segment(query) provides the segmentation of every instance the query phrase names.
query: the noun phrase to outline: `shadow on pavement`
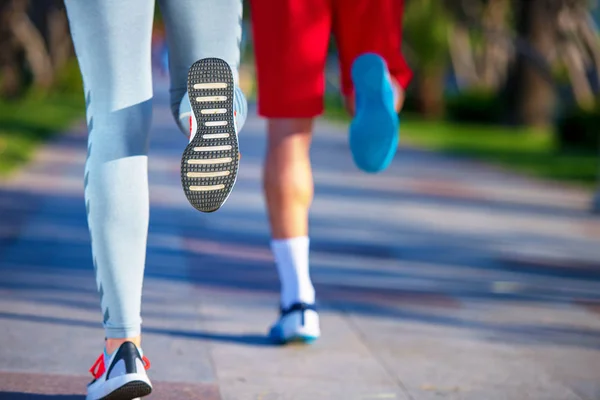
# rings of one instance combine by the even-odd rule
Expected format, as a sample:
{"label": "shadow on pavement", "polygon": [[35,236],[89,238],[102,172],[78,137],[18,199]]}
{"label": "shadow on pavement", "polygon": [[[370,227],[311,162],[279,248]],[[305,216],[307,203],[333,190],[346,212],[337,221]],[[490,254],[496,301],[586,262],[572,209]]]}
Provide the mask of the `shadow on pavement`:
{"label": "shadow on pavement", "polygon": [[[277,346],[268,340],[265,335],[251,334],[238,335],[206,332],[202,331],[191,331],[168,329],[158,328],[144,325],[144,332],[177,337],[201,340],[212,340],[221,342],[242,344],[251,346],[270,347]],[[78,320],[34,315],[0,312],[0,318],[8,320],[16,320],[34,322],[50,323],[77,327],[100,328],[101,324]]]}
{"label": "shadow on pavement", "polygon": [[80,395],[50,395],[29,393],[15,392],[0,392],[0,400],[84,400],[86,396]]}
{"label": "shadow on pavement", "polygon": [[[476,300],[482,305],[500,302],[568,303],[574,300],[600,301],[600,291],[590,295],[589,285],[600,278],[598,270],[583,276],[576,274],[546,274],[550,282],[542,285],[539,274],[518,273],[505,269],[502,263],[486,258],[485,242],[495,239],[433,232],[408,224],[397,232],[390,231],[392,239],[396,235],[412,236],[413,242],[399,243],[365,240],[357,245],[326,235],[315,234],[313,271],[322,309],[471,329],[494,334],[496,340],[523,342],[533,341],[587,347],[600,348],[600,331],[556,325],[502,324],[471,320],[450,313],[459,308],[461,300]],[[97,310],[90,247],[85,220],[85,208],[80,198],[66,195],[45,195],[42,202],[31,194],[2,190],[0,198],[16,200],[3,202],[0,211],[2,217],[12,215],[17,225],[0,239],[0,289],[5,289],[1,296],[78,309]],[[231,290],[270,294],[275,305],[279,284],[268,248],[268,237],[259,227],[265,224],[264,217],[256,213],[230,210],[217,222],[202,228],[203,216],[191,217],[188,209],[160,206],[152,208],[146,278]],[[261,346],[270,345],[262,334],[240,335],[165,329],[145,325],[145,330],[152,333]],[[2,312],[1,318],[93,327],[101,325],[75,319]],[[51,211],[46,208],[34,227],[25,228],[15,209],[20,209],[35,218],[37,209],[25,206],[29,203],[39,206],[43,203],[61,204]],[[511,281],[521,285],[521,289],[513,292],[495,292],[490,285],[490,280]],[[346,229],[338,219],[320,218],[313,223],[315,233],[339,223]],[[177,320],[190,318],[186,313],[149,312],[146,316]],[[167,297],[153,298],[153,293],[143,295],[145,304],[169,301]],[[236,229],[243,223],[256,229]],[[385,269],[377,268],[380,262],[387,265]],[[369,229],[376,229],[377,221]]]}
{"label": "shadow on pavement", "polygon": [[[476,301],[483,306],[495,303],[550,303],[568,304],[574,301],[600,302],[600,268],[580,268],[568,265],[564,268],[528,267],[493,258],[491,249],[498,243],[515,236],[513,232],[444,231],[409,220],[378,215],[371,219],[362,217],[359,210],[350,208],[346,217],[321,213],[311,219],[312,268],[322,309],[472,329],[494,334],[494,340],[544,342],[576,346],[600,348],[600,331],[557,325],[495,323],[473,320],[450,312],[461,308],[461,301]],[[85,206],[81,193],[83,176],[81,165],[59,165],[57,170],[39,172],[42,180],[51,181],[58,173],[77,181],[78,192],[61,192],[48,183],[42,188],[16,189],[0,188],[0,298],[31,301],[76,310],[99,311],[95,288]],[[150,230],[146,270],[146,279],[270,295],[275,306],[279,284],[270,253],[264,208],[233,206],[209,217],[193,212],[192,207],[165,203],[151,205]],[[325,165],[318,170],[326,174],[317,184],[317,195],[341,202],[348,197],[363,205],[373,198],[443,208],[474,210],[519,218],[526,214],[542,217],[585,219],[584,213],[574,210],[481,198],[475,195],[439,192],[425,188],[417,189],[383,185],[357,186],[336,177]],[[145,331],[160,334],[261,346],[269,345],[262,334],[241,335],[165,329],[145,325]],[[3,312],[0,318],[100,328],[100,323],[15,312]],[[157,136],[153,141],[153,156],[172,158],[183,144],[165,136]],[[147,310],[143,316],[185,321],[191,317],[184,312]],[[85,136],[66,136],[59,144],[71,152],[85,149]],[[527,236],[549,247],[563,243],[561,237],[539,234]],[[170,297],[144,293],[144,304],[168,302]],[[258,185],[252,177],[242,182],[236,196],[255,195],[244,191],[246,184]],[[179,172],[164,171],[153,178],[167,182]],[[14,393],[15,399],[39,399],[53,397]],[[320,156],[336,143],[321,139]],[[257,152],[248,152],[243,159],[258,162]],[[510,290],[496,290],[495,282],[509,283]],[[402,150],[401,158],[411,158],[411,150]]]}

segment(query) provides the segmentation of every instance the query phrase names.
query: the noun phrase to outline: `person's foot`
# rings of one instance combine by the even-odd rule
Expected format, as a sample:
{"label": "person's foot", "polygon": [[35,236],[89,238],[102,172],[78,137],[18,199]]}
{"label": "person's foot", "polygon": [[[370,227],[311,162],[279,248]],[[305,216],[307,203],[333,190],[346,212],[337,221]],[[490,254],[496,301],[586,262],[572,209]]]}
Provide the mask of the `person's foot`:
{"label": "person's foot", "polygon": [[[181,163],[181,182],[188,201],[197,209],[204,212],[214,212],[222,206],[230,195],[236,180],[239,162],[238,141],[238,131],[245,120],[247,104],[241,90],[235,86],[231,69],[225,61],[217,58],[206,58],[194,63],[188,72],[188,90],[180,108],[180,121],[182,125],[189,127],[189,143],[183,153]],[[186,114],[186,105],[189,110]]]}
{"label": "person's foot", "polygon": [[108,355],[104,352],[99,357],[90,370],[94,378],[94,380],[88,384],[86,400],[130,400],[145,396],[151,393],[152,386],[148,377],[146,371],[150,366],[148,359],[141,354],[141,350],[132,342],[124,342],[112,355]]}
{"label": "person's foot", "polygon": [[289,307],[281,310],[280,318],[271,328],[269,334],[269,339],[274,342],[280,344],[285,344],[291,342],[295,342],[312,343],[320,337],[320,330],[319,317],[314,304],[296,303]]}
{"label": "person's foot", "polygon": [[397,150],[398,140],[399,119],[396,109],[396,93],[385,62],[379,55],[368,53],[360,56],[354,61],[352,68],[352,77],[355,89],[355,113],[350,128],[349,141],[354,162],[362,170],[369,173],[377,173],[387,168],[391,162]]}

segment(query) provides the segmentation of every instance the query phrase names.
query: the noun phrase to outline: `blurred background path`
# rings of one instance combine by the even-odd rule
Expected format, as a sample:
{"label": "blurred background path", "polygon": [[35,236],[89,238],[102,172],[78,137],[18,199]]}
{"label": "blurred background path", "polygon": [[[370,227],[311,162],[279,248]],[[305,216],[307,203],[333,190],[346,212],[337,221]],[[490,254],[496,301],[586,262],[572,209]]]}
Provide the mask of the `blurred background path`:
{"label": "blurred background path", "polygon": [[[361,175],[351,163],[344,124],[319,123],[313,154],[317,194],[312,216],[312,270],[322,308],[323,338],[312,347],[271,347],[263,336],[277,315],[278,282],[268,245],[268,230],[261,192],[261,160],[264,150],[264,123],[252,114],[241,136],[242,158],[238,183],[227,204],[217,213],[206,216],[191,209],[179,186],[179,158],[186,141],[175,129],[168,107],[166,82],[157,81],[150,159],[151,217],[143,311],[146,353],[153,363],[149,374],[156,385],[155,399],[487,399],[600,399],[600,222],[588,216],[589,192],[516,176],[475,162],[463,161],[403,146],[390,170],[378,176]],[[102,331],[83,201],[83,164],[87,155],[83,124],[41,148],[32,163],[0,184],[0,400],[82,400],[88,370],[101,347]]]}

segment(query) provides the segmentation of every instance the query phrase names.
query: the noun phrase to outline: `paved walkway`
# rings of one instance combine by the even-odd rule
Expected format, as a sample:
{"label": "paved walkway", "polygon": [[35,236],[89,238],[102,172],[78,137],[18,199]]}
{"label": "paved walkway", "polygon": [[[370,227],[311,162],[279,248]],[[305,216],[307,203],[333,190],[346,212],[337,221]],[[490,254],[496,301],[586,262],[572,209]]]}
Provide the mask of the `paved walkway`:
{"label": "paved walkway", "polygon": [[[312,271],[322,305],[323,339],[312,347],[272,347],[263,338],[276,313],[278,283],[268,246],[268,234],[260,181],[264,141],[264,121],[251,117],[241,138],[243,156],[238,184],[226,206],[217,214],[203,215],[189,207],[179,186],[179,158],[185,139],[175,130],[168,111],[165,85],[158,84],[152,137],[150,167],[152,207],[144,301],[145,351],[154,363],[150,373],[156,387],[153,399],[478,399],[600,399],[600,222],[587,213],[589,193],[510,175],[481,164],[465,162],[403,147],[390,171],[377,176],[363,175],[352,165],[343,126],[318,124],[313,155],[317,195],[312,214]],[[103,345],[99,306],[94,284],[82,189],[85,137],[82,127],[43,148],[34,163],[0,187],[0,400],[81,400],[88,369]]]}

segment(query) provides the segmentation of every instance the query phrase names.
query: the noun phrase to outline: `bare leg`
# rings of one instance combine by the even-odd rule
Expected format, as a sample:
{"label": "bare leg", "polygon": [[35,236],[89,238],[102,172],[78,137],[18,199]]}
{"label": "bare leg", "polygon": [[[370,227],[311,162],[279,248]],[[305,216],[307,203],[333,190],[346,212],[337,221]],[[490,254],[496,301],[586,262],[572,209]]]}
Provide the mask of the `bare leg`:
{"label": "bare leg", "polygon": [[273,239],[283,239],[304,236],[308,236],[308,213],[313,197],[313,181],[309,153],[313,121],[310,117],[305,119],[270,119],[268,123],[268,147],[264,172],[264,189],[266,196]]}

